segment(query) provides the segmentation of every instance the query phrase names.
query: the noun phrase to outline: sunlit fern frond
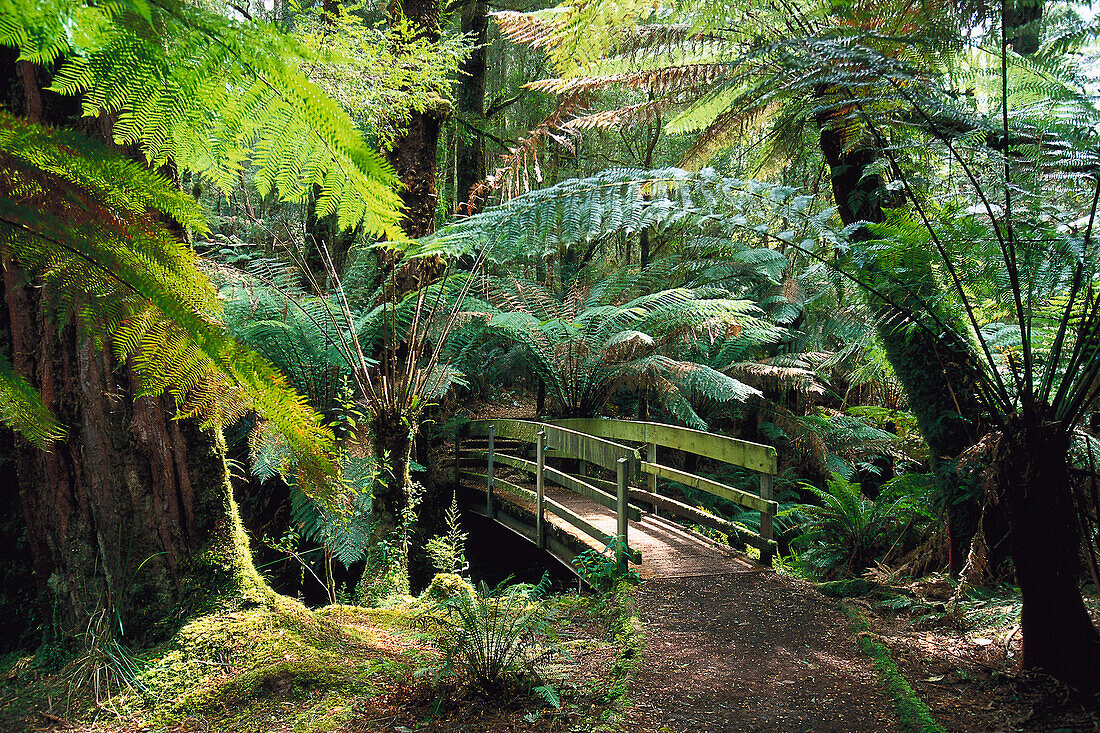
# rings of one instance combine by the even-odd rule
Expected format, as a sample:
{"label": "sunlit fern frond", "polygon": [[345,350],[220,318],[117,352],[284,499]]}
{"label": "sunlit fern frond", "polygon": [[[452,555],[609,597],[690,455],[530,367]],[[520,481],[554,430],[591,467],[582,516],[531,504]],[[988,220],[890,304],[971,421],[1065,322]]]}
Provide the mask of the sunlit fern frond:
{"label": "sunlit fern frond", "polygon": [[0,112],[0,253],[46,283],[49,304],[61,322],[72,316],[84,335],[111,347],[119,359],[130,358],[145,393],[170,393],[182,414],[196,414],[208,424],[223,424],[252,408],[282,431],[299,460],[303,483],[313,487],[329,486],[333,471],[328,456],[332,438],[317,416],[268,362],[227,336],[220,321],[220,307],[210,280],[203,274],[191,249],[173,237],[149,212],[158,210],[201,231],[205,226],[195,201],[176,190],[166,179],[73,131],[51,130]]}
{"label": "sunlit fern frond", "polygon": [[586,179],[574,179],[518,196],[503,204],[452,224],[418,243],[424,252],[438,251],[457,256],[488,250],[489,260],[502,263],[530,261],[566,247],[648,229],[655,231],[679,227],[793,244],[811,249],[818,243],[840,243],[841,234],[830,224],[830,211],[818,212],[811,210],[811,198],[793,187],[723,177],[708,168],[696,173],[670,168],[657,170],[611,169]]}
{"label": "sunlit fern frond", "polygon": [[277,192],[285,201],[305,201],[315,185],[320,187],[317,208],[320,214],[338,213],[341,227],[364,226],[365,230],[399,240],[399,199],[393,188],[396,178],[387,162],[365,144],[353,121],[299,71],[305,52],[275,27],[256,21],[234,20],[179,0],[125,0],[93,5],[66,0],[25,3],[8,1],[4,3],[0,43],[17,47],[24,57],[46,64],[61,60],[52,85],[59,93],[81,95],[85,114],[92,116],[105,112],[118,115],[113,134],[118,144],[137,144],[150,161],[158,164],[171,160],[182,170],[195,171],[229,194],[245,166],[255,166],[260,193]]}

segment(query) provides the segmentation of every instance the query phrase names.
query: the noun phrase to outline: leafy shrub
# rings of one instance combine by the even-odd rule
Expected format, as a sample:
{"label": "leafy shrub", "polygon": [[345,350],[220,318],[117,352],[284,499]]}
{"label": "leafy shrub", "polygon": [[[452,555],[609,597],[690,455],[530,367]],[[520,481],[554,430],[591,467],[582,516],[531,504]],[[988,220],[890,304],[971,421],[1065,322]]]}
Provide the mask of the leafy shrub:
{"label": "leafy shrub", "polygon": [[628,547],[621,537],[614,537],[602,551],[588,550],[577,555],[572,562],[580,577],[600,594],[611,592],[622,581],[632,584],[637,584],[641,582],[639,574],[628,566],[620,562],[619,558],[628,551]]}
{"label": "leafy shrub", "polygon": [[503,583],[490,590],[483,582],[476,593],[454,593],[428,605],[412,619],[415,626],[435,637],[435,643],[443,654],[442,664],[433,670],[440,677],[460,677],[488,698],[498,698],[519,690],[533,691],[555,707],[560,707],[560,698],[548,682],[549,662],[556,657],[570,658],[567,651],[560,645],[554,628],[555,610],[545,597],[549,582],[548,575],[538,585]]}
{"label": "leafy shrub", "polygon": [[820,500],[821,504],[803,504],[781,513],[795,518],[800,532],[792,542],[798,565],[811,575],[827,578],[854,574],[866,568],[898,539],[905,527],[904,521],[912,509],[905,497],[891,499],[883,497],[877,502],[864,496],[860,485],[834,474],[824,490],[808,485],[802,487]]}

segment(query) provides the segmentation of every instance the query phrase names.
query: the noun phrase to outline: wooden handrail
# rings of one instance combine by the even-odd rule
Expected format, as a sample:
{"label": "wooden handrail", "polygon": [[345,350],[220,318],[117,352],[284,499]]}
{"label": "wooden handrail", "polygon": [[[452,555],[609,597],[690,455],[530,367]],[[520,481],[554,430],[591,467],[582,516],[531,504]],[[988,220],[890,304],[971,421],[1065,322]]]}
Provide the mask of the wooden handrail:
{"label": "wooden handrail", "polygon": [[[587,534],[606,544],[609,536],[569,510],[545,496],[545,481],[550,478],[563,487],[592,498],[616,510],[618,534],[626,547],[619,562],[636,561],[637,554],[627,546],[628,520],[632,518],[640,519],[640,513],[628,503],[628,485],[640,462],[640,453],[634,448],[558,425],[525,420],[492,419],[473,421],[464,425],[456,436],[456,475],[472,475],[459,469],[461,451],[460,443],[463,436],[487,436],[488,449],[485,453],[488,469],[485,475],[487,494],[486,508],[489,516],[494,516],[493,487],[499,481],[494,474],[495,462],[529,470],[529,461],[496,454],[494,447],[496,438],[508,438],[536,444],[536,458],[532,472],[535,477],[535,540],[539,548],[546,548],[545,512],[548,508]],[[591,484],[563,473],[546,465],[547,452],[553,450],[554,457],[577,459],[616,472],[616,491],[614,496],[607,495]]]}
{"label": "wooden handrail", "polygon": [[[540,547],[545,547],[545,512],[548,507],[561,517],[560,506],[544,497],[546,479],[616,510],[618,534],[626,541],[629,519],[638,519],[638,511],[627,503],[632,493],[627,488],[634,474],[647,474],[647,492],[633,492],[634,496],[652,505],[708,526],[742,534],[761,550],[761,562],[770,565],[777,547],[772,537],[772,521],[779,507],[772,497],[774,475],[777,470],[777,454],[774,447],[682,427],[649,422],[584,418],[543,422],[527,420],[490,419],[473,421],[464,425],[459,435],[488,436],[488,451],[476,451],[487,460],[487,510],[493,516],[494,461],[535,474],[536,541]],[[659,496],[655,488],[658,476],[726,499],[761,513],[760,534],[744,531],[725,520],[702,513],[692,507]],[[683,451],[752,470],[760,474],[760,496],[725,484],[657,463],[657,446]],[[588,476],[577,478],[546,465],[548,452],[554,457],[578,459],[593,464],[615,473],[615,482]],[[494,442],[501,438],[536,444],[536,462],[495,453]],[[597,540],[606,541],[606,535],[586,522],[563,517]],[[645,444],[645,460],[638,449],[616,441]],[[456,439],[456,472],[458,468],[459,443]]]}
{"label": "wooden handrail", "polygon": [[656,445],[683,451],[746,468],[757,472],[773,474],[777,473],[777,453],[775,447],[683,427],[649,422],[596,418],[575,418],[571,419],[556,420],[551,423],[582,433],[612,440],[621,440]]}

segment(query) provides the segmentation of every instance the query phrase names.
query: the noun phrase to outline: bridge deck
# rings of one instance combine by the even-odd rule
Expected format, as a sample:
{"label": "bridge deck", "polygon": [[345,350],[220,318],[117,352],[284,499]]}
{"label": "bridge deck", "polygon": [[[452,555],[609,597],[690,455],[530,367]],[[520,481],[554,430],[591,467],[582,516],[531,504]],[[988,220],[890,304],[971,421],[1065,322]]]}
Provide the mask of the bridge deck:
{"label": "bridge deck", "polygon": [[[628,543],[632,549],[640,551],[642,560],[635,568],[643,578],[704,576],[746,571],[755,567],[746,557],[726,546],[680,527],[672,521],[643,512],[642,522],[629,522]],[[566,489],[547,484],[546,494],[611,536],[616,533],[616,517],[614,512]],[[547,510],[546,520],[578,553],[589,547],[602,551],[603,545]],[[533,527],[535,510],[534,501],[512,494],[498,485],[493,497],[502,499],[529,515],[525,518]],[[477,490],[483,496],[486,488],[465,480],[464,485]],[[518,476],[509,476],[509,480],[520,483]]]}

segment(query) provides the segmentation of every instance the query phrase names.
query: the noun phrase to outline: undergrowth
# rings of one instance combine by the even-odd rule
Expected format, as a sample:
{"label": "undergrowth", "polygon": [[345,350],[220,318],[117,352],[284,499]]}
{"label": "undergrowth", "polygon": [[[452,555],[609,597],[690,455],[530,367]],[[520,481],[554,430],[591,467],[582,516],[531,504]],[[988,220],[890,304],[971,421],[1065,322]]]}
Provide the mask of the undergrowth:
{"label": "undergrowth", "polygon": [[627,580],[619,582],[608,592],[591,600],[593,616],[604,625],[607,637],[618,652],[608,676],[598,685],[593,711],[582,724],[581,729],[598,733],[618,733],[625,730],[624,712],[630,705],[630,683],[643,658],[645,639],[644,628],[636,614],[634,600],[635,584]]}

